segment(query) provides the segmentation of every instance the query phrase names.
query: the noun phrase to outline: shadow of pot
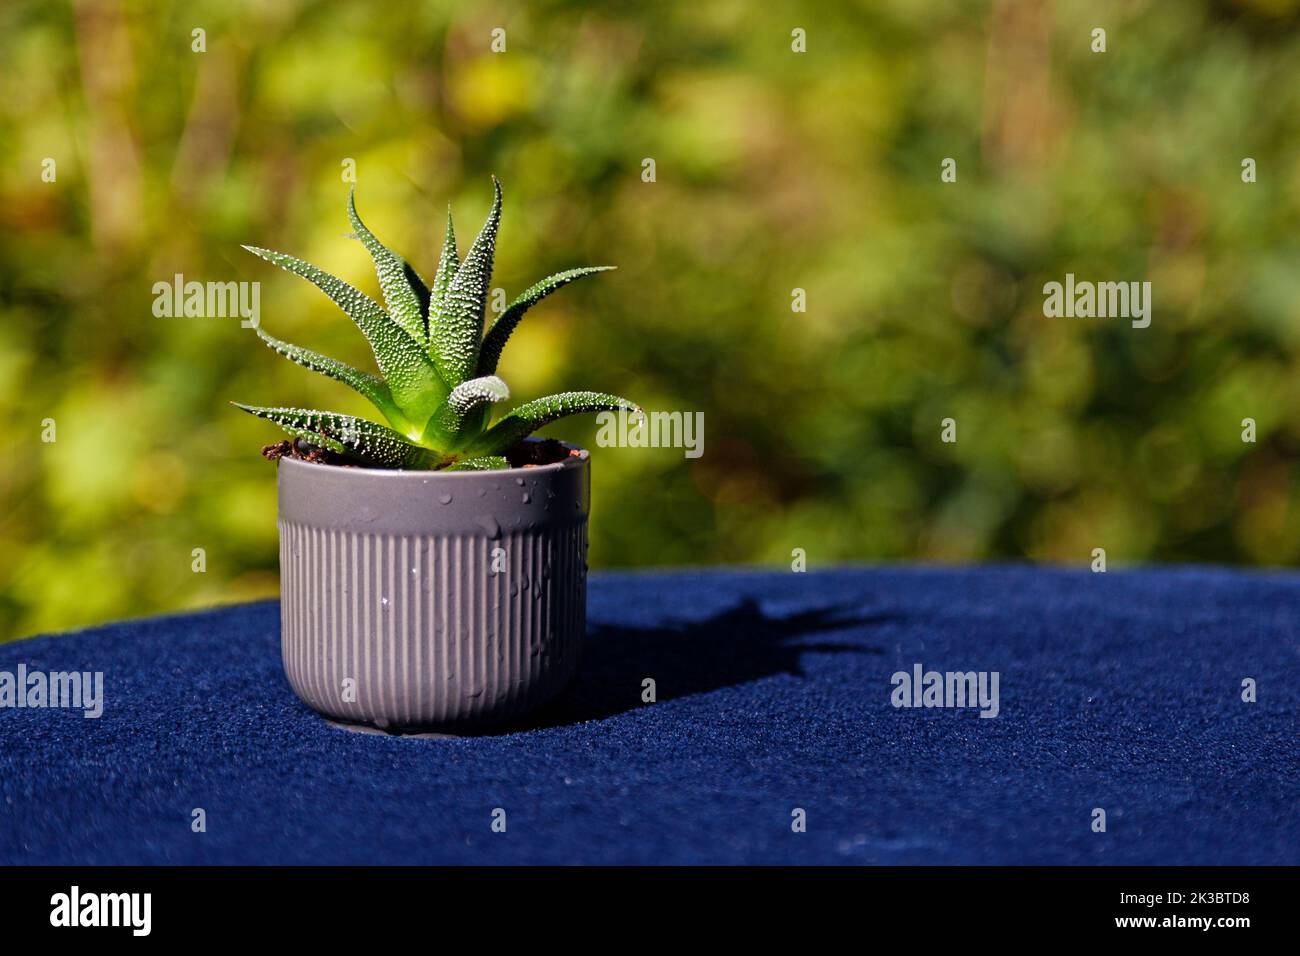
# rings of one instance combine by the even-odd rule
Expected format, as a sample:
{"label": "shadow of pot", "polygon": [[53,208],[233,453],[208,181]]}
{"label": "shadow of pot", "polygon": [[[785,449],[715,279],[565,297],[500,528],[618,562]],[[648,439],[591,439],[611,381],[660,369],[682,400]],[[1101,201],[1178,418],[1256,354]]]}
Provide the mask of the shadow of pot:
{"label": "shadow of pot", "polygon": [[589,454],[573,447],[569,457],[555,464],[487,472],[416,472],[342,467],[281,458],[278,477],[283,665],[292,688],[305,703],[333,720],[399,732],[475,733],[518,720],[558,696],[575,674],[585,631]]}

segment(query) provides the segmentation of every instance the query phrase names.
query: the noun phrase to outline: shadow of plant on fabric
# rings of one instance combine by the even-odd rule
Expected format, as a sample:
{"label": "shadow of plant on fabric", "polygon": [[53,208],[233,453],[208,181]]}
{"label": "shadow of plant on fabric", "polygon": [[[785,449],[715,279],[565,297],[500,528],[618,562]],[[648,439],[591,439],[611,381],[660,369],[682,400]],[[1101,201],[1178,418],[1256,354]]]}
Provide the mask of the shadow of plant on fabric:
{"label": "shadow of plant on fabric", "polygon": [[524,726],[512,726],[500,732],[553,727],[605,719],[650,705],[641,701],[641,680],[654,678],[658,703],[740,685],[782,674],[804,677],[800,656],[810,652],[883,654],[882,648],[855,643],[810,643],[799,639],[886,622],[896,616],[890,612],[853,613],[847,604],[818,608],[783,616],[767,616],[755,599],[746,598],[731,608],[699,621],[676,623],[661,627],[593,626],[589,631],[578,674],[571,688]]}

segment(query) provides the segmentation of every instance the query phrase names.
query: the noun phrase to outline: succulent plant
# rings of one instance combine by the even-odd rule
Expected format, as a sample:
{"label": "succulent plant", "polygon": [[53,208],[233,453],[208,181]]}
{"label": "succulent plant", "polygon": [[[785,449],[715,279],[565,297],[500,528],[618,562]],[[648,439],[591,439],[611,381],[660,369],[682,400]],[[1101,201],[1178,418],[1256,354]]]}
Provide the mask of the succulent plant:
{"label": "succulent plant", "polygon": [[495,374],[504,344],[528,309],[568,283],[613,267],[576,268],[552,275],[527,288],[482,334],[502,201],[500,184],[493,176],[494,200],[487,221],[462,261],[458,259],[450,206],[441,256],[432,283],[428,285],[404,259],[383,245],[358,217],[352,191],[347,206],[352,228],[373,259],[386,309],[358,289],[293,256],[251,246],[243,248],[313,283],[348,315],[368,339],[381,375],[362,371],[315,352],[280,341],[257,327],[256,332],[268,346],[296,363],[347,384],[374,405],[387,421],[387,425],[333,412],[283,407],[233,405],[278,424],[292,437],[369,467],[412,469],[490,469],[510,467],[505,454],[532,432],[565,415],[625,409],[639,416],[640,408],[619,396],[589,391],[564,392],[524,403],[490,424],[491,407],[509,398],[507,384]]}

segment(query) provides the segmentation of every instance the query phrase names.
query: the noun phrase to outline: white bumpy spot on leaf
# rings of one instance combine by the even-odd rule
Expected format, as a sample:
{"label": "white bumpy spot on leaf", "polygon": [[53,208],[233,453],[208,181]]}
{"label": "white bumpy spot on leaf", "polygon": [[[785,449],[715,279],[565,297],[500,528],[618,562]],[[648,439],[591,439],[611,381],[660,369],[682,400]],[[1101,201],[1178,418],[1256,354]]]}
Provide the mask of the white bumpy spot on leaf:
{"label": "white bumpy spot on leaf", "polygon": [[453,389],[448,399],[449,406],[462,412],[466,412],[485,402],[500,402],[509,399],[509,390],[507,384],[497,376],[491,375],[467,381]]}
{"label": "white bumpy spot on leaf", "polygon": [[485,376],[463,382],[452,391],[447,400],[433,416],[430,422],[431,429],[435,435],[448,441],[452,447],[457,447],[465,441],[465,433],[480,430],[484,420],[483,416],[471,414],[490,404],[502,402],[509,398],[509,389],[505,382],[496,376]]}

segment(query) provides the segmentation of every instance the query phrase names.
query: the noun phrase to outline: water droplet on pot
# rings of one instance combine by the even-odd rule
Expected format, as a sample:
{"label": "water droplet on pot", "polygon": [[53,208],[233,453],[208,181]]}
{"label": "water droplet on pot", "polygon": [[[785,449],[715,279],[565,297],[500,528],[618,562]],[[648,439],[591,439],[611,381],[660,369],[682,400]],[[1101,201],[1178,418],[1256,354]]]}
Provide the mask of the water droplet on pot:
{"label": "water droplet on pot", "polygon": [[475,518],[476,523],[490,539],[496,539],[500,537],[501,531],[500,526],[494,517],[487,515],[480,515]]}
{"label": "water droplet on pot", "polygon": [[523,504],[527,504],[531,503],[531,495],[527,493],[524,493],[521,499]]}
{"label": "water droplet on pot", "polygon": [[453,499],[451,494],[445,493],[440,496],[439,500],[443,505],[447,505],[451,503]]}
{"label": "water droplet on pot", "polygon": [[515,483],[519,486],[523,486],[525,482],[522,477],[515,478]]}

